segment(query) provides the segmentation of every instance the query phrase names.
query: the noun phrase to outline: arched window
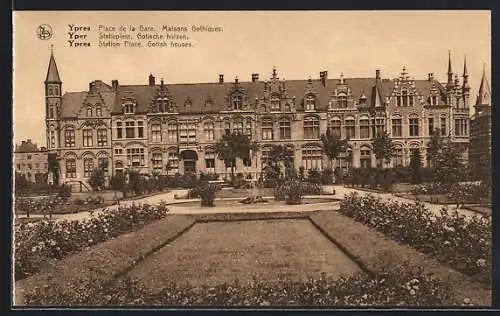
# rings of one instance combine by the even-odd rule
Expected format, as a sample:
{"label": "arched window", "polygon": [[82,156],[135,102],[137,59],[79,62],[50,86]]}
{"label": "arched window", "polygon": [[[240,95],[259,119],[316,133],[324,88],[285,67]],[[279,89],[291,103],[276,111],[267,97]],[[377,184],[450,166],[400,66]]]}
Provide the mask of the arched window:
{"label": "arched window", "polygon": [[74,158],[67,158],[65,163],[66,173],[66,178],[76,178],[76,159]]}
{"label": "arched window", "polygon": [[341,137],[341,122],[340,118],[334,118],[331,120],[330,129],[330,133],[335,136]]}
{"label": "arched window", "polygon": [[280,140],[281,139],[286,140],[291,139],[291,124],[290,120],[286,119],[283,119],[279,121]]}
{"label": "arched window", "polygon": [[88,128],[84,128],[82,131],[83,143],[83,147],[92,147],[93,145],[93,133],[92,129]]}
{"label": "arched window", "polygon": [[305,101],[305,110],[308,111],[314,111],[315,109],[315,99],[314,95],[310,94],[306,96]]}
{"label": "arched window", "polygon": [[351,139],[356,138],[355,121],[355,119],[351,117],[347,118],[346,117],[344,121],[346,136],[346,138]]}
{"label": "arched window", "polygon": [[402,121],[401,117],[397,116],[393,118],[392,119],[392,136],[395,137],[401,137],[402,135]]}
{"label": "arched window", "polygon": [[176,149],[170,149],[168,152],[168,160],[166,168],[167,172],[167,174],[174,174],[178,173],[179,164],[178,153]]}
{"label": "arched window", "polygon": [[93,108],[89,107],[88,106],[87,111],[86,113],[87,117],[91,117],[92,115],[92,109]]}
{"label": "arched window", "polygon": [[73,127],[70,127],[66,128],[64,133],[65,141],[65,147],[75,147],[75,131]]}
{"label": "arched window", "polygon": [[246,119],[245,132],[246,135],[251,136],[252,134],[252,123],[251,119]]}
{"label": "arched window", "polygon": [[54,87],[50,86],[48,88],[48,95],[51,96],[53,95],[53,88]]}
{"label": "arched window", "polygon": [[409,120],[409,136],[419,136],[419,119],[417,115],[410,115]]}
{"label": "arched window", "polygon": [[167,126],[168,140],[170,142],[177,142],[177,123],[175,122],[169,122]]}
{"label": "arched window", "polygon": [[360,118],[360,138],[365,139],[370,138],[370,127],[369,120],[367,117],[364,117]]}
{"label": "arched window", "polygon": [[159,123],[153,123],[151,126],[151,138],[152,142],[160,142],[162,141],[161,124]]}
{"label": "arched window", "polygon": [[60,87],[56,86],[54,88],[54,95],[59,96],[60,94],[59,88]]}
{"label": "arched window", "polygon": [[348,105],[347,96],[343,94],[337,96],[338,103],[338,107],[341,108],[347,108]]}
{"label": "arched window", "polygon": [[85,178],[89,178],[91,175],[94,169],[94,162],[93,158],[86,158],[83,160],[84,164],[84,176]]}
{"label": "arched window", "polygon": [[304,139],[318,139],[320,135],[319,124],[319,119],[316,117],[306,117],[304,120]]}
{"label": "arched window", "polygon": [[273,123],[271,119],[269,118],[264,118],[262,121],[262,140],[272,140],[273,138]]}
{"label": "arched window", "polygon": [[102,116],[102,112],[101,107],[102,106],[98,105],[96,107],[96,115],[97,117],[101,117]]}
{"label": "arched window", "polygon": [[291,112],[291,107],[289,103],[286,103],[284,106],[283,111],[286,112]]}
{"label": "arched window", "polygon": [[214,124],[212,121],[208,121],[204,123],[204,130],[205,140],[208,141],[213,141],[214,139]]}
{"label": "arched window", "polygon": [[306,171],[307,170],[316,169],[321,170],[322,168],[322,156],[323,152],[321,147],[317,146],[307,146],[302,149],[302,165]]}
{"label": "arched window", "polygon": [[363,168],[367,168],[371,167],[371,158],[372,160],[371,154],[371,150],[369,147],[363,146],[360,150],[360,166]]}

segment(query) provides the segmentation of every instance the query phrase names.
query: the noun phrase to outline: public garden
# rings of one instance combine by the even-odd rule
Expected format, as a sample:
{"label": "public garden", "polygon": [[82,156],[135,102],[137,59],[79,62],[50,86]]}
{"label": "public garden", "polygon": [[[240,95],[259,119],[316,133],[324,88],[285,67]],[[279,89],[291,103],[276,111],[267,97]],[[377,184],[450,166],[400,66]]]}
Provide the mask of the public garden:
{"label": "public garden", "polygon": [[[30,209],[43,209],[42,215],[33,213],[27,222],[26,203],[16,206],[14,250],[15,305],[42,306],[381,306],[491,306],[491,185],[488,179],[475,176],[455,159],[451,148],[440,144],[432,169],[423,168],[416,152],[409,167],[350,169],[347,174],[332,166],[323,170],[293,170],[288,162],[286,148],[277,146],[262,178],[252,179],[236,172],[227,182],[215,175],[133,176],[128,184],[121,179],[111,181],[112,187],[123,195],[119,204],[110,198],[111,205],[84,203],[96,206],[69,214],[53,212],[58,204],[63,209],[73,193],[56,193],[51,202],[31,200]],[[340,140],[324,139],[325,152],[333,161],[342,146]],[[377,156],[382,162],[390,160],[390,148]],[[92,195],[94,200],[106,191],[98,188]]]}

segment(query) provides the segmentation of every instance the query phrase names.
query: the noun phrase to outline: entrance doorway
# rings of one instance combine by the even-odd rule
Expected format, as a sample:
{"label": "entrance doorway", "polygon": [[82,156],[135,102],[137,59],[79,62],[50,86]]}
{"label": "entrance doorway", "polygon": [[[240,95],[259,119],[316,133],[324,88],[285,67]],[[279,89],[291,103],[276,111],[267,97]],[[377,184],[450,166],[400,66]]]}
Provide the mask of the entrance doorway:
{"label": "entrance doorway", "polygon": [[196,173],[196,162],[198,158],[196,151],[192,150],[186,150],[181,152],[181,159],[183,160],[184,172],[185,173]]}

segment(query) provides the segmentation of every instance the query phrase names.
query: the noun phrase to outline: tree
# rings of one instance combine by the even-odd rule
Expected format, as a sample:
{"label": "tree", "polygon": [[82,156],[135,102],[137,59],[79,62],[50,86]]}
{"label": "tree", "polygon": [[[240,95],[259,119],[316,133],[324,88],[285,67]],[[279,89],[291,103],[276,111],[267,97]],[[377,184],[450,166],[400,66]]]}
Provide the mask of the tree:
{"label": "tree", "polygon": [[396,153],[396,149],[395,145],[392,141],[387,132],[380,132],[372,141],[372,145],[373,151],[377,159],[377,168],[381,168],[383,162],[389,163]]}
{"label": "tree", "polygon": [[106,167],[103,163],[102,165],[92,171],[91,175],[88,182],[94,191],[96,191],[104,187],[106,179],[105,176],[105,167]]}
{"label": "tree", "polygon": [[428,167],[434,167],[436,158],[439,151],[443,144],[444,139],[440,136],[440,130],[438,129],[434,129],[430,135],[430,139],[427,145],[427,156],[429,163],[430,161],[430,166]]}
{"label": "tree", "polygon": [[329,160],[330,168],[334,169],[332,162],[335,158],[336,160],[340,154],[346,152],[348,143],[348,139],[342,139],[338,136],[334,134],[328,129],[326,133],[321,135],[321,140],[323,144],[323,152],[328,156]]}
{"label": "tree", "polygon": [[413,184],[417,184],[421,183],[421,177],[422,159],[421,154],[419,149],[415,149],[411,151],[410,161],[411,175],[411,181]]}
{"label": "tree", "polygon": [[449,136],[441,141],[441,146],[434,154],[434,174],[436,182],[450,187],[454,184],[458,183],[461,179],[465,168],[461,158],[464,148],[458,144],[452,142]]}
{"label": "tree", "polygon": [[289,177],[293,172],[293,150],[286,146],[282,145],[271,145],[268,158],[264,171],[266,175],[266,179],[271,179],[276,180],[280,178],[281,174],[281,165],[283,165],[285,169],[285,175]]}
{"label": "tree", "polygon": [[234,178],[235,162],[236,158],[245,159],[250,159],[250,150],[257,150],[257,145],[251,141],[250,137],[246,135],[235,133],[230,134],[224,134],[220,140],[215,144],[214,149],[217,154],[219,159],[223,160],[227,166],[231,166],[231,172],[232,178]]}
{"label": "tree", "polygon": [[125,177],[123,173],[116,173],[111,179],[111,186],[113,190],[122,192],[125,197],[127,189],[126,188]]}

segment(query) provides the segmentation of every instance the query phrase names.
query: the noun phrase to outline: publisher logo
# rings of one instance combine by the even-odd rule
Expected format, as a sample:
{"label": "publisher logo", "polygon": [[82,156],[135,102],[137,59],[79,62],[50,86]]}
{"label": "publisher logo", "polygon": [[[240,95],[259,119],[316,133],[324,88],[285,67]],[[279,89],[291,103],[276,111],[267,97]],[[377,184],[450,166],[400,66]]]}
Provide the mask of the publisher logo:
{"label": "publisher logo", "polygon": [[38,38],[42,40],[49,40],[52,36],[53,32],[51,26],[47,24],[42,24],[38,26],[37,29],[36,33]]}

